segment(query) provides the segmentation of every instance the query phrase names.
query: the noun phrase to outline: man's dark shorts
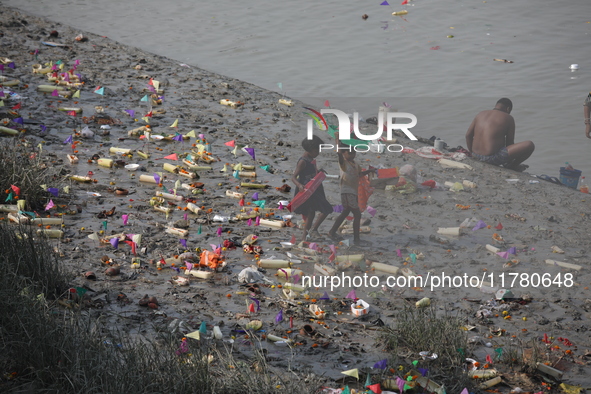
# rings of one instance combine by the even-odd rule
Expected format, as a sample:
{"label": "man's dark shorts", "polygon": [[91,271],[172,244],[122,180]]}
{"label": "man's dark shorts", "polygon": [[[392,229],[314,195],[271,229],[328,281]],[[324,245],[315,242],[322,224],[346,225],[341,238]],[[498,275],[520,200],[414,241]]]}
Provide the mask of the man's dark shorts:
{"label": "man's dark shorts", "polygon": [[481,155],[474,153],[472,153],[472,157],[482,162],[489,163],[487,164],[497,165],[497,166],[506,164],[509,160],[509,156],[507,148],[503,147],[496,153],[492,155],[487,156]]}

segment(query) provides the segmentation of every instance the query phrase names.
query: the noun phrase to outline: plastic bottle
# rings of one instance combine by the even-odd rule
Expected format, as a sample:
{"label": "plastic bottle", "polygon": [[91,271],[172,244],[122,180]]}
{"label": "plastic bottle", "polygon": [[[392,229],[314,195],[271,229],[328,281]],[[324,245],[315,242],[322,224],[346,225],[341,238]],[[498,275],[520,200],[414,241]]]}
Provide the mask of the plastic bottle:
{"label": "plastic bottle", "polygon": [[581,177],[580,183],[579,190],[584,193],[589,194],[589,188],[585,181],[585,177]]}

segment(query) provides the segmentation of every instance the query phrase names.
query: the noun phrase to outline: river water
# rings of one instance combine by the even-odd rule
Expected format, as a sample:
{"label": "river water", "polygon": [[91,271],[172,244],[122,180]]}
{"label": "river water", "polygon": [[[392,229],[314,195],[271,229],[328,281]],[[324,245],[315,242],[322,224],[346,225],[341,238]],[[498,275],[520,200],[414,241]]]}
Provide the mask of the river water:
{"label": "river water", "polygon": [[[3,0],[4,4],[94,33],[195,66],[243,80],[319,107],[329,100],[330,106],[348,112],[358,111],[362,117],[376,116],[378,107],[384,102],[399,110],[415,114],[419,122],[412,132],[423,137],[438,136],[452,146],[465,145],[464,133],[478,111],[493,108],[497,99],[507,97],[513,100],[516,125],[516,141],[533,140],[537,149],[528,161],[531,173],[558,176],[558,169],[567,161],[591,177],[591,164],[587,159],[591,141],[584,136],[583,102],[591,86],[582,82],[591,76],[591,60],[586,49],[591,39],[591,2],[584,0],[561,2],[546,0],[440,0],[436,1],[414,0],[403,6],[392,0],[389,5],[380,5],[381,1],[337,0],[301,0],[288,2],[264,0],[234,1],[167,0]],[[392,11],[408,10],[407,16],[392,16]],[[580,70],[571,73],[570,64],[579,64]],[[511,60],[515,63],[497,62],[494,58]]]}

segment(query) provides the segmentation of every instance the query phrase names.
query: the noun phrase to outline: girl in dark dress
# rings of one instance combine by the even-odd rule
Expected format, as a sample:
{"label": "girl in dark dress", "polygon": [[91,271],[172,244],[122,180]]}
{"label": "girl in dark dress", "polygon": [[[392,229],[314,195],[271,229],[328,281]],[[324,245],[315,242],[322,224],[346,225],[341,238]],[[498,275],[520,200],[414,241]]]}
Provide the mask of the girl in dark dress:
{"label": "girl in dark dress", "polygon": [[[322,183],[310,197],[293,212],[303,215],[305,225],[303,235],[303,241],[307,240],[321,238],[318,229],[321,224],[333,210],[332,205],[327,201]],[[304,187],[318,172],[315,159],[319,154],[320,150],[320,145],[324,143],[318,136],[314,136],[312,140],[304,139],[302,142],[302,146],[305,151],[303,155],[298,161],[292,177],[292,182],[296,185],[295,192],[296,196],[299,191],[304,189]],[[314,221],[316,211],[320,212],[315,222]]]}

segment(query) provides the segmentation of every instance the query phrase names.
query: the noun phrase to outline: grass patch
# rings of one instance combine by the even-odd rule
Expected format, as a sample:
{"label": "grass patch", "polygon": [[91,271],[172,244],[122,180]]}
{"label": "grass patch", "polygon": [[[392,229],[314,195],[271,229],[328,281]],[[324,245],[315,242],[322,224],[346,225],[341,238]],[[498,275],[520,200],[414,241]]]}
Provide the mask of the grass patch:
{"label": "grass patch", "polygon": [[[458,393],[466,387],[470,389],[473,383],[465,371],[464,366],[468,344],[466,333],[459,328],[464,324],[460,319],[445,312],[442,316],[438,316],[434,307],[424,308],[417,308],[413,306],[405,306],[396,316],[396,326],[386,330],[380,338],[381,342],[391,354],[391,359],[404,359],[408,363],[416,360],[420,360],[416,367],[428,369],[429,373],[428,377],[438,383],[445,386],[447,392]],[[425,351],[437,354],[437,358],[433,360],[422,360],[419,353]]]}
{"label": "grass patch", "polygon": [[15,192],[11,189],[11,185],[14,185],[21,189],[19,199],[23,199],[27,201],[26,210],[32,211],[42,209],[47,202],[50,194],[42,189],[40,185],[48,185],[48,187],[60,187],[63,177],[60,176],[61,166],[56,166],[55,163],[48,163],[46,159],[42,158],[34,147],[27,143],[18,139],[0,140],[0,191],[0,204],[4,204],[10,193],[16,196]]}
{"label": "grass patch", "polygon": [[3,351],[0,355],[0,392],[7,393],[145,393],[164,392],[269,394],[274,393],[314,393],[320,385],[317,378],[297,375],[290,372],[273,370],[266,362],[263,352],[254,346],[253,355],[235,359],[231,348],[217,348],[215,342],[207,340],[195,341],[188,339],[186,351],[179,353],[180,335],[165,334],[152,340],[141,337],[134,338],[105,325],[100,318],[95,319],[90,311],[79,308],[68,309],[59,307],[57,301],[68,292],[70,275],[62,268],[45,240],[33,238],[32,232],[20,227],[0,225],[0,331],[0,341]]}

